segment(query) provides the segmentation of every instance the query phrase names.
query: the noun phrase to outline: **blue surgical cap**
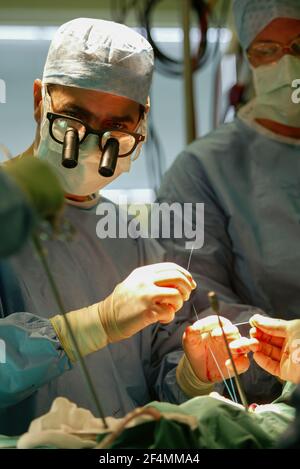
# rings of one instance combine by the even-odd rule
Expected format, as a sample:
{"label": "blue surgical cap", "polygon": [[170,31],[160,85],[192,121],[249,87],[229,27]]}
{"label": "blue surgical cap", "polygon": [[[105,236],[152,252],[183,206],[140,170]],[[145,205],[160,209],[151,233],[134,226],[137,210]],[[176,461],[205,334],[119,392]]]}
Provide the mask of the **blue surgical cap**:
{"label": "blue surgical cap", "polygon": [[277,18],[287,18],[300,19],[300,0],[234,0],[233,6],[237,32],[242,46],[246,50],[258,34],[273,20]]}
{"label": "blue surgical cap", "polygon": [[43,83],[64,85],[100,91],[122,96],[145,105],[149,94],[154,64],[154,60],[152,47],[145,38],[133,30],[124,25],[109,21],[87,18],[78,18],[62,25],[56,32],[50,46],[43,74]]}

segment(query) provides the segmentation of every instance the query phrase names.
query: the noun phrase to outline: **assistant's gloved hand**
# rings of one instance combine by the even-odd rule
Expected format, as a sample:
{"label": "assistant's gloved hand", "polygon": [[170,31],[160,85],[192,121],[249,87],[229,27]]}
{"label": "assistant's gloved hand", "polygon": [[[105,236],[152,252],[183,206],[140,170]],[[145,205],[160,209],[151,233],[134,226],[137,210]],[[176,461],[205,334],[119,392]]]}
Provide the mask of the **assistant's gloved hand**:
{"label": "assistant's gloved hand", "polygon": [[250,319],[250,323],[253,327],[250,331],[251,336],[256,339],[258,343],[250,347],[254,354],[253,356],[256,363],[269,373],[276,376],[285,381],[291,381],[295,383],[300,383],[300,320],[292,320],[288,321],[266,317],[257,314]]}
{"label": "assistant's gloved hand", "polygon": [[[66,314],[76,337],[82,354],[86,355],[102,348],[108,344],[128,338],[155,322],[168,323],[172,321],[176,312],[180,310],[184,302],[188,300],[192,290],[196,288],[196,284],[192,278],[191,274],[183,268],[173,263],[160,263],[135,269],[124,281],[117,285],[112,294],[98,304]],[[66,352],[71,359],[75,360],[75,355],[69,334],[62,316],[58,315],[51,319],[54,328]]]}
{"label": "assistant's gloved hand", "polygon": [[[217,315],[212,315],[196,322],[187,328],[183,336],[183,345],[185,353],[182,358],[178,366],[176,375],[178,384],[187,396],[192,397],[209,393],[212,389],[213,383],[222,381],[221,371],[226,380],[234,374],[230,365],[230,361],[218,319]],[[236,341],[247,341],[250,339],[242,338],[239,331],[227,318],[220,317],[228,342],[232,345]],[[250,365],[247,355],[244,351],[241,353],[237,353],[233,356],[237,370],[239,374],[246,372]]]}
{"label": "assistant's gloved hand", "polygon": [[55,174],[49,165],[32,156],[28,156],[21,158],[16,158],[10,161],[6,164],[2,166],[3,171],[13,179],[27,197],[30,204],[40,217],[45,218],[53,218],[60,210],[64,203],[64,193]]}

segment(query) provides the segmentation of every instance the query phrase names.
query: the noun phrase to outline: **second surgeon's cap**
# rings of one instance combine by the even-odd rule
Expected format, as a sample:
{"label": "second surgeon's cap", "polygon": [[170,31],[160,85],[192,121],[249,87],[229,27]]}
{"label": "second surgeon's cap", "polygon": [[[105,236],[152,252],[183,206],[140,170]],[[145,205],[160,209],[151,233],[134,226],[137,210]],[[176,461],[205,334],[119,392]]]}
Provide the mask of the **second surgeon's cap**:
{"label": "second surgeon's cap", "polygon": [[237,32],[239,39],[244,50],[248,48],[257,35],[273,20],[280,17],[287,18],[300,19],[300,0],[234,0],[233,6]]}
{"label": "second surgeon's cap", "polygon": [[152,47],[146,39],[132,29],[124,25],[109,21],[87,18],[77,18],[62,25],[56,32],[50,46],[43,74],[43,83],[64,85],[100,91],[122,96],[144,105],[146,104],[151,84],[154,65],[154,59]]}

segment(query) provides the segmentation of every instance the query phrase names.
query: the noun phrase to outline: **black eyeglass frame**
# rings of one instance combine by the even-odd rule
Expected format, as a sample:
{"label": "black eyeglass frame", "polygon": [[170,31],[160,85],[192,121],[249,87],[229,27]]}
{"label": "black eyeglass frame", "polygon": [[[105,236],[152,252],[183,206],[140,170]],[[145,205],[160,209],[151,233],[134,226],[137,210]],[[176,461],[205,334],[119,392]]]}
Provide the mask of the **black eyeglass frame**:
{"label": "black eyeglass frame", "polygon": [[51,112],[47,112],[47,118],[50,124],[49,127],[49,131],[51,138],[59,144],[63,145],[63,142],[54,137],[53,130],[53,124],[55,120],[59,118],[64,119],[72,120],[79,123],[84,127],[86,131],[83,137],[79,140],[79,144],[83,143],[87,136],[91,134],[98,135],[99,137],[99,147],[101,151],[103,151],[102,144],[102,138],[105,133],[110,132],[121,132],[129,135],[135,137],[135,143],[132,149],[128,152],[126,154],[118,155],[118,157],[125,157],[133,153],[137,147],[139,143],[143,142],[146,138],[143,135],[125,130],[111,129],[108,128],[101,131],[97,131],[92,128],[87,124],[81,120],[77,118],[61,114]]}

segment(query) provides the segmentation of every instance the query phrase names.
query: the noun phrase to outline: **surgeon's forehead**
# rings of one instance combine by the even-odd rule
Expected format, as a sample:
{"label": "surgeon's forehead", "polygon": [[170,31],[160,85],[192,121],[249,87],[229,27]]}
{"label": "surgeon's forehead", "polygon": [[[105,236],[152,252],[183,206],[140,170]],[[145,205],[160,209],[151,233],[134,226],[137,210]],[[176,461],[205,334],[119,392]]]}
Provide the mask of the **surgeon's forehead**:
{"label": "surgeon's forehead", "polygon": [[300,34],[300,19],[284,18],[276,18],[269,23],[255,38],[253,42],[260,41],[271,41],[283,43],[288,43]]}
{"label": "surgeon's forehead", "polygon": [[48,85],[48,89],[51,95],[52,102],[55,112],[67,112],[76,114],[83,118],[90,120],[95,118],[97,119],[101,116],[111,117],[115,120],[131,123],[136,121],[136,115],[140,113],[141,105],[127,98],[103,92],[59,85]]}

